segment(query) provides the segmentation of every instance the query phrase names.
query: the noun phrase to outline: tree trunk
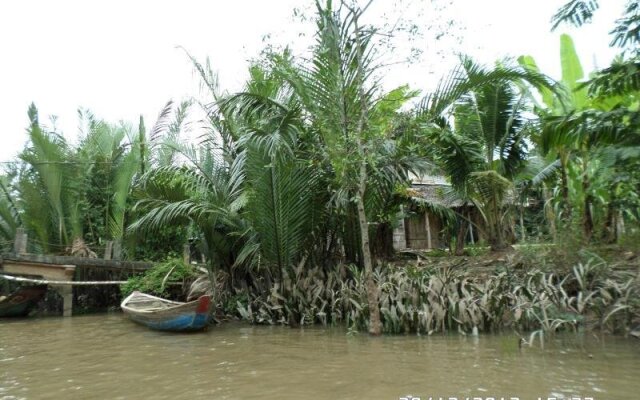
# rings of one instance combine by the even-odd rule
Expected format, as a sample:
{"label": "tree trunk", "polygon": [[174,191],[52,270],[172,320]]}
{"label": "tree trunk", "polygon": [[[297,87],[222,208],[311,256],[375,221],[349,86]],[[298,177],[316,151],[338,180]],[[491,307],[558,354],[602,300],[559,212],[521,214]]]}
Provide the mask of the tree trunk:
{"label": "tree trunk", "polygon": [[459,226],[456,238],[455,253],[456,256],[460,256],[464,255],[465,243],[466,234],[467,232],[469,223],[466,218],[461,218],[461,222]]}
{"label": "tree trunk", "polygon": [[347,263],[357,265],[362,265],[362,259],[360,247],[359,227],[357,210],[357,206],[354,207],[352,203],[349,203],[346,216],[343,221],[343,238],[342,242],[343,254]]}
{"label": "tree trunk", "polygon": [[602,235],[602,239],[608,244],[615,244],[618,240],[618,213],[619,215],[617,204],[618,203],[616,193],[618,188],[618,184],[614,183],[610,188],[610,198],[608,202],[607,208],[607,212],[604,224]]}
{"label": "tree trunk", "polygon": [[583,225],[583,229],[585,240],[586,242],[590,242],[593,234],[593,218],[591,210],[592,198],[591,194],[589,193],[590,189],[590,181],[586,171],[586,161],[584,170],[585,169],[583,178],[582,185],[584,196]]}
{"label": "tree trunk", "polygon": [[520,213],[519,217],[520,221],[521,239],[520,239],[523,243],[527,240],[526,233],[526,229],[524,223],[524,206],[525,205],[521,204],[520,209]]}
{"label": "tree trunk", "polygon": [[[373,269],[369,241],[368,224],[364,204],[364,196],[366,191],[367,177],[367,172],[366,149],[363,143],[364,136],[368,122],[368,104],[366,103],[365,86],[365,73],[362,62],[363,56],[358,19],[364,10],[354,11],[352,10],[354,19],[355,39],[357,51],[357,66],[358,94],[360,98],[360,115],[358,119],[358,128],[356,134],[356,141],[358,154],[361,158],[358,179],[357,207],[360,230],[361,249],[367,289],[367,297],[369,309],[369,333],[372,335],[381,335],[382,329],[378,299],[378,288],[373,279]],[[364,8],[365,10],[371,3],[370,1]]]}
{"label": "tree trunk", "polygon": [[364,269],[368,303],[369,309],[369,333],[372,335],[381,335],[382,329],[378,299],[378,289],[373,277],[373,270],[371,254],[369,244],[369,239],[368,224],[364,206],[364,193],[366,186],[366,166],[363,161],[360,170],[360,182],[357,199],[357,208],[360,231],[362,258]]}
{"label": "tree trunk", "polygon": [[393,230],[389,222],[383,222],[378,224],[377,224],[373,241],[370,248],[374,259],[389,259],[394,255],[393,240]]}
{"label": "tree trunk", "polygon": [[548,223],[549,234],[551,235],[553,241],[556,242],[557,235],[556,234],[556,218],[551,201],[551,197],[549,193],[548,188],[543,183],[543,202],[544,200],[543,208],[545,213],[545,217]]}
{"label": "tree trunk", "polygon": [[500,208],[496,199],[491,200],[490,209],[488,217],[489,232],[489,236],[488,240],[492,251],[502,251],[510,247],[505,243],[504,234],[504,228],[501,222],[500,213]]}
{"label": "tree trunk", "polygon": [[563,207],[564,212],[561,218],[566,221],[570,220],[572,211],[569,196],[568,180],[567,171],[567,165],[566,156],[561,155],[560,158],[561,163],[560,167],[561,183],[561,192]]}
{"label": "tree trunk", "polygon": [[607,213],[604,225],[602,236],[603,240],[608,244],[612,244],[616,243],[618,238],[617,231],[617,219],[618,213],[614,203],[615,199],[610,199],[609,203],[607,207]]}

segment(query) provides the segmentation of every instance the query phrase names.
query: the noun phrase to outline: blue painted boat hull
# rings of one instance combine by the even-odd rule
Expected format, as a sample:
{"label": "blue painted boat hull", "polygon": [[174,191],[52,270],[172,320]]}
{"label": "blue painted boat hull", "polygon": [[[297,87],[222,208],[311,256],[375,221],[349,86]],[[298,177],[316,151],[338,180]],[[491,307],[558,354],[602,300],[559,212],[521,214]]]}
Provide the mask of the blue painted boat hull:
{"label": "blue painted boat hull", "polygon": [[195,331],[202,330],[209,325],[210,319],[207,315],[201,314],[189,315],[187,314],[178,316],[164,320],[154,321],[142,319],[138,319],[132,316],[131,320],[155,330],[180,332],[181,331]]}
{"label": "blue painted boat hull", "polygon": [[177,332],[196,331],[206,329],[209,325],[211,318],[211,296],[202,296],[198,299],[194,301],[186,303],[175,302],[138,292],[135,292],[122,302],[121,307],[124,313],[128,315],[132,320],[147,327],[155,330]]}

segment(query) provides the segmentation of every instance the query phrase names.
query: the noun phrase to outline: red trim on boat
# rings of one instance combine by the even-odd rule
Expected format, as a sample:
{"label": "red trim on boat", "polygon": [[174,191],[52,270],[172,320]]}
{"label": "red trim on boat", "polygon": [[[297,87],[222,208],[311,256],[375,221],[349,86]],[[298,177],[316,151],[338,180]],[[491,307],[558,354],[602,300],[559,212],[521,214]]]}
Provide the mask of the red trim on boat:
{"label": "red trim on boat", "polygon": [[208,312],[210,308],[211,302],[210,296],[201,296],[198,300],[198,305],[196,309],[196,313],[206,313]]}

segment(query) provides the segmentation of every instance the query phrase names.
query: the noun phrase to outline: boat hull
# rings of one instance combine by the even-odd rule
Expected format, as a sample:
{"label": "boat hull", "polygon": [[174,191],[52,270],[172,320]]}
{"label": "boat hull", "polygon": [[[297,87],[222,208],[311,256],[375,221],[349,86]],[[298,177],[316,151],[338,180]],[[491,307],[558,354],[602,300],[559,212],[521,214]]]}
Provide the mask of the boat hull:
{"label": "boat hull", "polygon": [[152,329],[162,331],[181,332],[202,330],[208,327],[211,317],[211,300],[210,296],[202,296],[195,301],[186,303],[171,302],[167,300],[137,292],[135,292],[123,301],[121,307],[124,313],[133,321]]}
{"label": "boat hull", "polygon": [[39,285],[37,286],[31,286],[23,287],[0,301],[0,318],[9,317],[26,317],[30,312],[44,296],[47,289],[47,285]]}

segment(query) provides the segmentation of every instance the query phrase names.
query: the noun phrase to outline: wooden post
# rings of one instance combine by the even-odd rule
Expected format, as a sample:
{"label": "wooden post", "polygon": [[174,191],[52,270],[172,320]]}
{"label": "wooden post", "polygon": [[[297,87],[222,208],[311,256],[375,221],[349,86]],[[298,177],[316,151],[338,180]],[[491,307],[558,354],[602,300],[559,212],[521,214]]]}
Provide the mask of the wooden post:
{"label": "wooden post", "polygon": [[17,228],[16,230],[14,242],[14,253],[17,254],[25,254],[26,252],[28,239],[28,235],[25,233],[23,228]]}
{"label": "wooden post", "polygon": [[22,235],[24,231],[23,228],[17,228],[16,231],[14,239],[14,247],[13,249],[14,253],[19,254],[19,250],[21,247]]}
{"label": "wooden post", "polygon": [[399,220],[398,225],[393,231],[393,246],[394,250],[398,251],[403,250],[407,248],[407,244],[405,227],[403,207],[401,206],[399,214]]}
{"label": "wooden post", "polygon": [[470,240],[472,245],[475,245],[475,242],[473,230],[473,222],[471,219],[471,214],[470,210],[467,214],[467,217],[469,221]]}
{"label": "wooden post", "polygon": [[526,229],[525,229],[523,216],[524,212],[524,205],[521,205],[520,210],[520,223],[521,233],[522,239],[521,237],[522,242],[525,242],[526,240]]}
{"label": "wooden post", "polygon": [[122,246],[121,240],[118,239],[113,242],[113,252],[112,259],[117,260],[121,260]]}
{"label": "wooden post", "polygon": [[184,244],[183,247],[183,262],[186,264],[190,264],[191,259],[190,258],[190,245],[188,244]]}
{"label": "wooden post", "polygon": [[28,239],[28,235],[27,233],[23,233],[22,246],[20,254],[26,254],[27,252]]}
{"label": "wooden post", "polygon": [[427,247],[428,249],[432,249],[432,241],[430,223],[429,216],[429,212],[427,211],[425,211],[425,217],[427,236]]}
{"label": "wooden post", "polygon": [[112,256],[113,241],[107,241],[106,243],[104,257],[105,260],[111,260]]}

